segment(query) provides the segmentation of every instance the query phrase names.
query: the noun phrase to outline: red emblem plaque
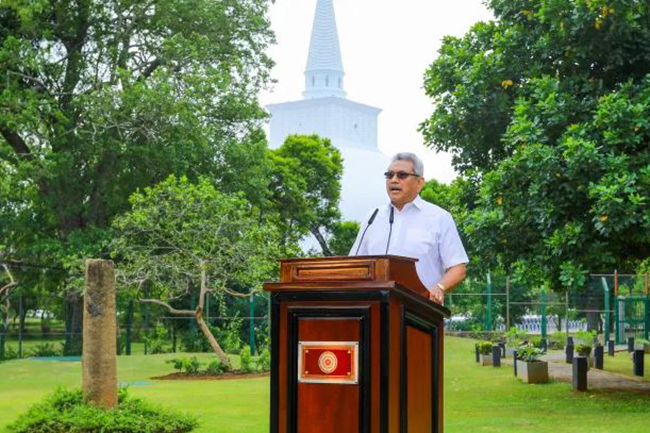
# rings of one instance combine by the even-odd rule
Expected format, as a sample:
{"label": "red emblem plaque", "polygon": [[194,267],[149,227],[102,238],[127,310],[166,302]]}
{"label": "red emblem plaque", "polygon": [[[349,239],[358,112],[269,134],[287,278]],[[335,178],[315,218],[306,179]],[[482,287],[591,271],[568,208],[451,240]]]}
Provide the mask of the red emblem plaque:
{"label": "red emblem plaque", "polygon": [[358,342],[338,342],[326,341],[304,342],[298,343],[298,381],[304,383],[323,383],[354,384],[358,384]]}

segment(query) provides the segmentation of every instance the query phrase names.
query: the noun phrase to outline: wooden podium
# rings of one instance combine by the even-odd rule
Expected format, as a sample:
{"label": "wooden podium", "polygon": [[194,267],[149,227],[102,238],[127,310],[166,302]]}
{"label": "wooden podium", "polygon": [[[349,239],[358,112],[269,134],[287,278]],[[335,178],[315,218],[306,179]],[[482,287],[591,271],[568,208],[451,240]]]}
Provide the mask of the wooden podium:
{"label": "wooden podium", "polygon": [[416,274],[415,259],[395,256],[353,256],[287,260],[281,261],[281,281],[263,286],[272,294],[272,354],[270,431],[274,433],[399,433],[443,432],[443,318],[449,316],[449,310],[427,299],[427,291]]}

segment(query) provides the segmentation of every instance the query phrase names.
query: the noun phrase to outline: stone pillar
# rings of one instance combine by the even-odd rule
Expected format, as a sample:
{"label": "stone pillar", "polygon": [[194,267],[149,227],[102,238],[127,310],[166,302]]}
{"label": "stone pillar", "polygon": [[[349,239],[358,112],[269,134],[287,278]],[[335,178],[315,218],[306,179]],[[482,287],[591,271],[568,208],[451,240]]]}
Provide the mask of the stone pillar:
{"label": "stone pillar", "polygon": [[87,403],[110,408],[117,405],[116,343],[116,308],[115,281],[113,265],[112,261],[92,259],[86,261],[83,332],[82,383],[83,390]]}

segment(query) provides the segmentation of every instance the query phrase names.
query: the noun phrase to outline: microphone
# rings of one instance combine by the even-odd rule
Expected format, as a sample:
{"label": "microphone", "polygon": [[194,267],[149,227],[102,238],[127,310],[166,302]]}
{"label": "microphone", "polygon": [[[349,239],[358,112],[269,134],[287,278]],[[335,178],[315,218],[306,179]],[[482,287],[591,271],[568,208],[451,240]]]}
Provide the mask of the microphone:
{"label": "microphone", "polygon": [[390,210],[389,223],[390,227],[388,239],[386,248],[385,255],[387,255],[389,248],[391,238],[392,234],[392,228],[394,220],[394,208],[391,204]]}
{"label": "microphone", "polygon": [[372,224],[377,214],[379,209],[377,207],[369,219],[363,233],[354,256],[358,255],[358,252],[365,236],[366,232],[371,224]]}

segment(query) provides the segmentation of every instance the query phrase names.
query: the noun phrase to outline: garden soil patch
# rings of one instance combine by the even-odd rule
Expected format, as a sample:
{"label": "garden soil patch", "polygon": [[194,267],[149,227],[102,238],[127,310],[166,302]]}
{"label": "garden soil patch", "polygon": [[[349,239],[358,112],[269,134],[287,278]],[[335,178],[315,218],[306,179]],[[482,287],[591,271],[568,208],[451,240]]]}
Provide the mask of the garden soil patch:
{"label": "garden soil patch", "polygon": [[233,372],[228,372],[220,375],[198,374],[176,373],[172,373],[167,375],[152,377],[151,380],[179,380],[202,381],[224,380],[247,379],[267,377],[271,374],[269,373],[246,373],[248,374]]}

